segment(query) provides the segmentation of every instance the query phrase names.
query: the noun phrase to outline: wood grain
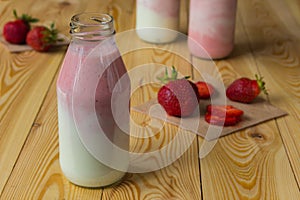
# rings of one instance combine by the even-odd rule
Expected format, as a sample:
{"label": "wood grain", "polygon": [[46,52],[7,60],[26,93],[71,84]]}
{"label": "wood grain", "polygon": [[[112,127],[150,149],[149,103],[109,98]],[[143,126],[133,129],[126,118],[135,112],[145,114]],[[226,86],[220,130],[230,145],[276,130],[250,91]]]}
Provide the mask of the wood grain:
{"label": "wood grain", "polygon": [[[1,58],[8,58],[0,60],[1,64],[0,76],[1,80],[0,87],[0,152],[0,172],[2,175],[0,182],[0,195],[12,171],[19,154],[30,131],[35,125],[34,121],[38,113],[55,75],[57,72],[64,54],[65,48],[59,49],[55,51],[45,54],[32,51],[15,54],[10,54],[1,44],[0,49],[0,54]],[[40,23],[45,22],[52,18],[61,32],[67,32],[70,18],[74,13],[82,12],[85,7],[81,7],[86,3],[82,2],[78,2],[74,4],[67,2],[62,3],[59,1],[55,2],[33,1],[28,1],[20,3],[20,1],[11,1],[8,3],[1,3],[0,8],[3,12],[1,14],[1,19],[12,19],[11,15],[14,8],[19,8],[18,13],[29,13],[36,17],[40,18]],[[64,20],[59,21],[55,21],[59,12],[59,17]],[[101,8],[100,4],[94,4],[95,7]],[[1,21],[1,29],[6,21]],[[31,6],[33,4],[36,6]],[[50,7],[53,9],[48,9]]]}
{"label": "wood grain", "polygon": [[[198,168],[198,160],[197,141],[194,139],[190,147],[180,158],[170,165],[162,169],[160,169],[150,173],[139,173],[129,174],[121,184],[114,187],[105,189],[103,193],[103,199],[172,199],[201,199],[201,196],[199,184],[200,184],[199,179],[200,176]],[[146,153],[157,150],[167,145],[171,150],[168,154],[168,158],[172,157],[174,151],[179,151],[182,146],[185,142],[185,136],[189,141],[191,137],[196,137],[187,132],[178,130],[178,128],[166,124],[161,130],[157,130],[157,128],[151,124],[147,124],[147,117],[139,113],[133,113],[133,118],[143,122],[139,125],[145,127],[149,134],[156,134],[153,136],[145,139],[137,138],[133,138],[131,141],[131,147],[133,152]],[[183,135],[179,138],[182,143],[175,145],[169,144],[176,135],[177,134]],[[132,127],[132,131],[136,131],[137,127]]]}
{"label": "wood grain", "polygon": [[[180,159],[169,166],[151,173],[133,174],[129,174],[122,183],[114,187],[104,189],[103,194],[103,199],[200,199],[201,195],[199,185],[199,175],[197,151],[197,142],[195,139],[190,148]],[[186,41],[179,40],[172,44],[160,45],[147,44],[140,40],[134,32],[131,33],[130,41],[124,39],[118,43],[122,51],[123,46],[130,47],[123,56],[125,64],[132,78],[132,86],[133,94],[131,98],[131,102],[132,106],[145,102],[152,98],[156,98],[157,92],[160,86],[157,82],[156,77],[162,75],[166,66],[170,67],[176,63],[176,67],[182,75],[191,75],[191,67],[189,61],[189,54],[186,54],[187,47],[185,45],[185,55],[186,59],[176,53]],[[151,119],[147,116],[140,113],[132,112],[133,123],[131,126],[131,131],[136,137],[131,137],[131,151],[138,153],[146,153],[157,150],[169,144],[177,134],[190,134],[190,133],[179,131],[176,127]],[[178,151],[181,146],[174,146],[174,151]],[[127,41],[126,45],[121,42]]]}
{"label": "wood grain", "polygon": [[[300,94],[299,90],[300,82],[300,58],[298,53],[300,50],[300,37],[299,33],[300,27],[295,25],[300,23],[300,18],[296,15],[290,20],[282,21],[283,14],[276,11],[280,7],[288,9],[283,13],[293,13],[296,11],[291,8],[300,5],[278,1],[267,1],[263,2],[257,1],[252,1],[251,5],[245,4],[240,8],[245,10],[247,6],[252,6],[251,12],[256,14],[257,18],[251,18],[253,21],[249,23],[250,17],[245,12],[241,12],[245,23],[254,25],[245,28],[251,42],[251,48],[254,50],[253,53],[256,59],[260,70],[269,86],[270,92],[269,98],[272,103],[285,110],[290,114],[286,117],[277,120],[277,124],[285,147],[299,186],[300,184],[299,168],[300,162],[300,138],[299,134],[300,126],[300,107],[299,102]],[[262,41],[258,44],[256,41]]]}
{"label": "wood grain", "polygon": [[180,15],[179,20],[180,18],[179,25],[179,32],[180,32],[187,35],[188,33],[189,14],[189,10],[190,0],[180,0]]}
{"label": "wood grain", "polygon": [[[10,53],[0,44],[0,199],[107,199],[111,200],[126,199],[186,199],[300,199],[300,138],[299,134],[300,126],[299,86],[300,68],[299,56],[300,46],[300,3],[295,0],[261,0],[239,1],[238,8],[235,48],[230,57],[212,62],[191,57],[186,45],[186,38],[182,37],[170,44],[156,45],[142,42],[135,34],[135,0],[109,0],[94,1],[72,0],[56,0],[50,1],[34,0],[14,1],[0,1],[0,30],[7,20],[13,19],[12,10],[17,7],[18,13],[29,13],[40,19],[40,24],[50,24],[53,20],[61,33],[68,34],[69,29],[68,25],[72,15],[84,11],[106,12],[115,17],[117,44],[126,50],[122,55],[127,68],[131,75],[134,88],[131,101],[132,106],[143,103],[155,97],[160,86],[155,77],[161,75],[165,66],[175,65],[181,75],[190,75],[195,79],[203,79],[207,75],[223,82],[225,87],[240,76],[254,77],[255,72],[262,75],[267,83],[270,96],[260,96],[289,113],[286,117],[270,121],[224,137],[216,141],[208,142],[200,138],[193,139],[194,135],[140,113],[132,112],[131,130],[134,137],[131,138],[131,151],[145,154],[169,146],[165,162],[177,158],[176,153],[183,151],[183,155],[169,166],[147,173],[128,173],[120,183],[106,188],[93,189],[78,187],[68,182],[61,171],[58,160],[57,108],[56,101],[56,77],[65,51],[65,47],[45,54],[32,51],[15,54]],[[189,0],[181,0],[180,32],[187,33]],[[125,40],[121,38],[129,30],[131,35]],[[181,143],[171,143],[179,135]],[[157,163],[157,157],[150,159]]]}
{"label": "wood grain", "polygon": [[[32,52],[28,52],[23,54],[8,56],[9,61],[2,61],[3,63],[1,71],[1,80],[3,81],[1,84],[1,104],[0,111],[1,109],[0,136],[0,163],[6,163],[0,165],[0,170],[3,177],[0,182],[0,188],[2,189],[9,175],[21,149],[29,131],[31,128],[36,115],[39,110],[48,89],[48,84],[53,80],[53,76],[56,72],[62,56],[58,53],[54,53],[49,56],[42,55]],[[14,146],[14,148],[5,148],[6,145],[10,146]],[[32,60],[36,60],[32,66]],[[1,56],[7,52],[3,51]],[[49,64],[44,65],[44,61]],[[29,93],[25,91],[32,91]]]}
{"label": "wood grain", "polygon": [[[102,199],[201,199],[199,166],[198,161],[198,157],[197,140],[193,140],[190,147],[177,161],[166,167],[150,173],[131,173],[118,185],[114,187],[104,189]],[[157,92],[161,85],[158,83],[157,76],[161,76],[164,71],[166,66],[170,68],[173,64],[178,69],[181,75],[191,75],[190,55],[187,50],[186,41],[182,37],[170,44],[160,45],[149,44],[140,40],[133,31],[130,36],[130,43],[124,37],[122,41],[117,41],[120,48],[124,46],[130,47],[123,55],[124,62],[132,78],[132,87],[133,93],[131,99],[132,106],[145,102],[153,98],[156,98]],[[133,135],[130,142],[131,151],[137,153],[142,153],[146,154],[153,151],[156,151],[166,146],[170,147],[170,151],[167,157],[171,159],[175,152],[183,148],[186,139],[188,142],[190,137],[196,137],[190,133],[182,131],[173,126],[151,118],[140,113],[132,112],[132,120],[131,131]],[[179,140],[183,143],[171,146],[171,143],[178,133],[184,137]],[[176,54],[179,50],[182,54]],[[152,158],[154,163],[158,161]]]}
{"label": "wood grain", "polygon": [[276,127],[273,121],[270,123],[260,125],[233,135],[219,139],[218,143],[210,154],[201,161],[201,167],[203,187],[203,196],[208,199],[295,199],[299,198],[299,191],[288,161],[283,145],[278,132],[273,132]]}
{"label": "wood grain", "polygon": [[[283,133],[274,120],[222,138],[211,144],[214,148],[205,158],[200,161],[201,169],[201,176],[203,195],[204,199],[296,199],[300,197],[299,188],[293,173],[295,169],[292,169],[289,162],[289,158],[285,153],[285,146],[281,139]],[[253,77],[255,73],[260,74],[265,77],[272,76],[268,72],[262,70],[263,63],[261,57],[268,47],[265,42],[266,38],[262,38],[257,32],[258,29],[273,36],[268,38],[276,38],[276,32],[269,31],[266,25],[274,26],[275,22],[270,23],[268,16],[275,16],[266,12],[267,8],[262,7],[263,1],[252,1],[245,4],[240,4],[238,10],[235,49],[227,59],[215,61],[216,65],[215,69],[208,69],[208,73],[215,78],[221,78],[226,86],[231,83],[234,79],[244,76]],[[276,60],[286,66],[295,60],[283,52],[276,54]],[[278,100],[272,90],[278,86],[273,82],[267,81],[267,85],[270,90],[270,99],[273,104],[272,95]],[[199,149],[204,144],[203,140],[199,138]],[[204,63],[193,57],[193,63]],[[266,22],[262,27],[256,27],[256,24]],[[300,159],[295,154],[293,159]],[[251,9],[255,9],[258,13],[255,12]],[[270,58],[270,54],[266,57]],[[206,73],[205,68],[202,68]]]}
{"label": "wood grain", "polygon": [[47,95],[47,97],[35,121],[28,137],[12,173],[11,174],[9,180],[6,184],[1,196],[1,199],[89,199],[91,198],[100,199],[101,195],[101,190],[87,189],[75,186],[68,182],[62,173],[59,165],[58,138],[57,115],[56,85],[54,81]]}
{"label": "wood grain", "polygon": [[[55,198],[60,199],[65,198],[70,199],[77,198],[81,199],[85,197],[90,198],[100,198],[102,194],[101,190],[88,190],[73,185],[67,182],[59,170],[57,146],[56,104],[54,103],[56,98],[55,91],[55,80],[47,96],[43,107],[34,123],[38,128],[33,127],[11,175],[0,198],[24,198],[28,199],[43,198]],[[195,199],[200,197],[200,190],[196,183],[199,183],[199,175],[197,159],[197,149],[196,140],[194,140],[193,147],[194,148],[188,151],[194,153],[186,153],[180,161],[173,165],[171,169],[159,171],[155,174],[146,174],[146,180],[150,176],[153,180],[144,181],[147,187],[143,186],[146,190],[140,194],[143,199],[155,196],[165,198],[183,199],[185,197],[189,200],[184,191],[193,191],[189,194]],[[154,62],[170,65],[178,59],[178,63],[186,63],[185,59],[182,61],[172,55],[159,50],[155,51],[151,50],[150,56]],[[114,16],[116,20],[124,19],[124,13],[119,4],[112,2],[106,9]],[[150,148],[159,147],[165,143],[167,144],[173,138],[167,135],[161,134],[156,145]],[[188,160],[194,161],[190,170],[185,170],[181,171],[181,166]],[[167,193],[161,192],[156,183],[165,183],[166,187],[170,191]],[[122,187],[117,187],[113,194],[123,196]],[[132,175],[137,183],[141,179],[145,179],[144,174],[139,175]],[[103,197],[111,196],[110,189],[105,189]],[[182,66],[181,72],[190,71],[190,66],[186,67]],[[185,182],[179,182],[186,176],[192,177]],[[116,26],[120,30],[126,30],[127,26]],[[131,194],[131,190],[125,190],[125,197]],[[37,152],[34,150],[44,147],[42,152]],[[130,187],[139,186],[139,184],[133,183]],[[33,160],[30,165],[26,161]],[[152,97],[155,92],[150,92]],[[16,183],[19,187],[13,187]],[[47,134],[42,137],[42,133]],[[122,24],[131,24],[127,22]],[[138,56],[144,55],[144,51],[143,53]],[[130,10],[127,14],[131,14]],[[151,69],[155,72],[155,68]],[[190,156],[194,157],[192,160]],[[178,173],[176,170],[180,170]],[[140,195],[137,193],[134,195]]]}

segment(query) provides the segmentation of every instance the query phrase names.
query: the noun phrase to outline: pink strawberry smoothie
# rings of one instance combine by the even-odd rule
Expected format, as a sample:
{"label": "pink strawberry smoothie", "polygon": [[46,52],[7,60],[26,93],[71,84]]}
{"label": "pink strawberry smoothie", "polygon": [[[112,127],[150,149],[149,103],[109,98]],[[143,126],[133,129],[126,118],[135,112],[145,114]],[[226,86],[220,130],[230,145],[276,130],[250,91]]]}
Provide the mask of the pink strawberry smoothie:
{"label": "pink strawberry smoothie", "polygon": [[[100,59],[99,54],[90,56],[89,54],[95,46],[92,42],[88,42],[84,45],[73,42],[68,48],[57,83],[58,107],[59,133],[60,164],[63,172],[68,179],[75,184],[87,187],[99,187],[111,184],[117,181],[123,177],[125,172],[113,169],[102,163],[92,155],[80,139],[76,123],[90,121],[89,116],[80,116],[81,111],[74,114],[73,108],[84,110],[84,113],[91,113],[96,111],[98,122],[107,138],[113,142],[126,149],[129,141],[125,134],[118,126],[115,121],[111,108],[112,104],[111,102],[113,91],[119,92],[121,91],[126,92],[125,87],[117,83],[120,77],[126,74],[126,69],[117,49],[103,53]],[[98,85],[96,91],[92,91],[91,86],[95,80],[89,77],[95,77],[95,73],[103,73],[99,74]],[[100,64],[99,59],[103,61],[110,59],[112,57],[117,58],[107,67]],[[78,84],[75,92],[73,93],[73,87],[75,83],[78,70],[80,70],[81,77],[77,77]],[[92,130],[79,134],[87,135],[96,130]],[[95,98],[92,99],[92,104],[89,93],[93,92]],[[90,109],[90,106],[83,106],[93,104],[95,105],[94,109]],[[97,141],[97,145],[101,146],[103,141]],[[106,154],[113,154],[110,152],[102,149]],[[125,168],[128,163],[124,163],[124,170]],[[113,158],[114,155],[108,155]]]}
{"label": "pink strawberry smoothie", "polygon": [[[234,45],[235,15],[236,11],[236,0],[204,0],[200,1],[196,0],[191,0],[191,6],[189,28],[188,36],[189,34],[188,42],[189,48],[192,54],[199,57],[206,58],[222,58],[228,56],[233,49]],[[202,48],[204,48],[204,52]]]}

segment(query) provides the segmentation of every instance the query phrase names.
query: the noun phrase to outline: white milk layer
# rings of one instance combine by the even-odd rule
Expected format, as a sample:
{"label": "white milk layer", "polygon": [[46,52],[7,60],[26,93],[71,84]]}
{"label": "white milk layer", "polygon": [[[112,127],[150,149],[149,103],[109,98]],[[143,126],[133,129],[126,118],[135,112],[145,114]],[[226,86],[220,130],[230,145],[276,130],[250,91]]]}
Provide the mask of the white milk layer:
{"label": "white milk layer", "polygon": [[153,43],[167,43],[172,41],[175,40],[178,34],[177,32],[178,28],[178,17],[174,16],[164,16],[145,6],[138,4],[137,6],[136,27],[138,36],[143,40]]}
{"label": "white milk layer", "polygon": [[[121,172],[113,169],[101,163],[97,160],[89,153],[81,142],[76,129],[73,118],[66,107],[65,103],[60,103],[63,101],[58,101],[58,108],[59,130],[59,140],[60,162],[61,168],[65,176],[74,184],[86,187],[99,187],[109,185],[114,183],[121,179],[125,174],[125,172]],[[58,89],[58,99],[63,99],[64,97],[62,93]],[[99,141],[99,145],[101,145],[101,141]]]}

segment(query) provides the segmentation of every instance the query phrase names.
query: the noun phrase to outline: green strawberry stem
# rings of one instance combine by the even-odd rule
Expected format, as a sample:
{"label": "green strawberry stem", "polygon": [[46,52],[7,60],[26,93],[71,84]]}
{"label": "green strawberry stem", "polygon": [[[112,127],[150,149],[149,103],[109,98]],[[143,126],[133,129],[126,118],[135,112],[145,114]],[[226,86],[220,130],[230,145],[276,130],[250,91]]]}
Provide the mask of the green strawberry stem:
{"label": "green strawberry stem", "polygon": [[55,24],[53,23],[51,23],[50,28],[47,28],[47,26],[45,31],[43,31],[44,36],[43,41],[47,44],[52,44],[58,41],[62,41],[62,39],[59,39],[58,36],[58,31],[55,27]]}
{"label": "green strawberry stem", "polygon": [[13,13],[13,14],[16,19],[20,19],[24,21],[29,24],[30,23],[35,23],[39,21],[39,19],[35,18],[32,17],[26,14],[23,14],[20,16],[17,15],[17,12],[14,8]]}
{"label": "green strawberry stem", "polygon": [[263,77],[258,76],[260,75],[255,74],[255,77],[258,85],[261,91],[264,91],[262,92],[266,95],[268,95],[268,94],[267,90],[265,86],[265,82],[263,81]]}
{"label": "green strawberry stem", "polygon": [[[165,73],[164,76],[160,77],[157,77],[157,79],[161,81],[164,84],[168,83],[170,81],[179,79],[176,77],[178,77],[178,73],[174,66],[172,66],[171,77],[169,77],[167,66],[165,69]],[[182,79],[186,79],[190,78],[190,76],[186,76]]]}

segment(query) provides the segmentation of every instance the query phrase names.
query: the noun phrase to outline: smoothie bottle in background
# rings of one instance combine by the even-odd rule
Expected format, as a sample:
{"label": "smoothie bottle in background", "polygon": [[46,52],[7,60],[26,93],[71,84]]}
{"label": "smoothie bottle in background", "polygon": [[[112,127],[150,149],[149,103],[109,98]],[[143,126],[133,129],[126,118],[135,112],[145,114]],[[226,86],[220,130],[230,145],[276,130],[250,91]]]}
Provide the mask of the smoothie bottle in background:
{"label": "smoothie bottle in background", "polygon": [[[113,162],[120,158],[114,149],[114,145],[107,145],[111,143],[128,152],[129,140],[128,134],[118,125],[115,114],[113,96],[121,95],[129,98],[130,94],[130,81],[118,49],[114,41],[114,33],[113,18],[107,14],[89,13],[84,13],[73,16],[70,22],[72,39],[63,62],[57,83],[58,113],[60,166],[66,178],[74,184],[86,187],[100,187],[109,185],[118,181],[125,175],[128,164],[126,156],[122,156],[121,161],[113,163],[118,167],[111,166],[108,162]],[[124,124],[129,126],[129,103],[126,108],[126,102],[123,102],[122,111],[123,115],[120,121]],[[96,156],[106,156],[106,160],[98,157]],[[119,83],[122,78],[123,83]]]}
{"label": "smoothie bottle in background", "polygon": [[191,53],[195,56],[202,58],[215,59],[223,58],[229,55],[233,49],[234,45],[234,38],[235,24],[236,10],[237,0],[190,0],[190,15],[189,20],[188,43],[189,49]]}
{"label": "smoothie bottle in background", "polygon": [[137,0],[136,13],[136,27],[138,36],[143,40],[147,42],[154,43],[166,43],[171,42],[177,38],[177,32],[179,28],[179,14],[180,0]]}

